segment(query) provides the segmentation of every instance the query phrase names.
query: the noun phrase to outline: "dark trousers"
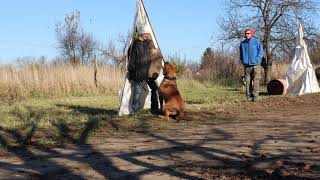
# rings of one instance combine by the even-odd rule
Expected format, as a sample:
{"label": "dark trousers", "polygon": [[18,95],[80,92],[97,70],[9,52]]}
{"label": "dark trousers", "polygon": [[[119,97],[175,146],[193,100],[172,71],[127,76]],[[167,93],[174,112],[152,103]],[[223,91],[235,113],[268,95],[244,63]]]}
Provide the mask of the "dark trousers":
{"label": "dark trousers", "polygon": [[[137,112],[141,110],[144,106],[143,102],[144,102],[147,96],[148,92],[148,88],[145,82],[141,82],[133,81],[131,83],[132,94],[131,95],[131,105],[133,112]],[[155,80],[148,80],[147,83],[151,90],[151,113],[158,113],[159,106],[158,93],[158,88],[157,84]]]}
{"label": "dark trousers", "polygon": [[246,86],[246,94],[247,98],[256,97],[258,97],[259,93],[259,79],[260,81],[259,74],[259,67],[258,65],[256,66],[250,66],[246,67],[245,65],[244,69]]}
{"label": "dark trousers", "polygon": [[150,80],[149,79],[148,84],[151,90],[151,113],[157,114],[159,109],[158,90],[158,86],[155,80]]}
{"label": "dark trousers", "polygon": [[142,104],[144,97],[146,93],[145,91],[146,91],[144,86],[142,82],[132,81],[131,84],[131,105],[133,112],[137,112],[143,109],[144,104]]}

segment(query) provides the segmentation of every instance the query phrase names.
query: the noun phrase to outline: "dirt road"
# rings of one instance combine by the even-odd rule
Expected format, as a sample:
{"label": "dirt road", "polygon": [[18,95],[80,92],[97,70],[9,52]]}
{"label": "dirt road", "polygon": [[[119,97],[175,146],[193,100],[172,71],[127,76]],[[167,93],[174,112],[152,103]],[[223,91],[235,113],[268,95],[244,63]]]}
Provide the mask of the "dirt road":
{"label": "dirt road", "polygon": [[188,121],[183,121],[164,131],[143,133],[135,133],[127,137],[122,138],[106,137],[103,133],[106,129],[95,134],[88,145],[67,145],[63,147],[26,147],[18,149],[9,149],[10,154],[3,152],[0,156],[0,179],[112,179],[255,179],[320,179],[320,93],[297,97],[278,97],[266,98],[256,103],[248,102],[242,103],[236,107],[210,112],[188,113]]}

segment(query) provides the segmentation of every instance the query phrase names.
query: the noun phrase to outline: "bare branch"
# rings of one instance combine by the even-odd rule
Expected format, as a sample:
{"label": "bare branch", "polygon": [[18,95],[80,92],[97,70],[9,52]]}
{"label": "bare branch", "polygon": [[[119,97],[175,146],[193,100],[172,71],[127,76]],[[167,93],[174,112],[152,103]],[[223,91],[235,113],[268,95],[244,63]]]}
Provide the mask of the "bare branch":
{"label": "bare branch", "polygon": [[75,11],[70,14],[65,16],[64,23],[57,23],[55,29],[58,47],[57,48],[60,52],[61,56],[65,59],[65,62],[76,64],[88,64],[94,52],[97,48],[99,43],[95,40],[91,34],[85,33],[80,25],[80,11]]}

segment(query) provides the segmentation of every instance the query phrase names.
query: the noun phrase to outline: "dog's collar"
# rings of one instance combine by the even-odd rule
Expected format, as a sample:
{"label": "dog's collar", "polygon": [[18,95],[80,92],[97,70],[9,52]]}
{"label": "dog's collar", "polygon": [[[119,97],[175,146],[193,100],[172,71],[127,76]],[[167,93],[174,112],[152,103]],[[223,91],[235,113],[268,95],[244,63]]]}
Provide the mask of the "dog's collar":
{"label": "dog's collar", "polygon": [[176,77],[171,77],[165,76],[164,78],[168,80],[176,80]]}

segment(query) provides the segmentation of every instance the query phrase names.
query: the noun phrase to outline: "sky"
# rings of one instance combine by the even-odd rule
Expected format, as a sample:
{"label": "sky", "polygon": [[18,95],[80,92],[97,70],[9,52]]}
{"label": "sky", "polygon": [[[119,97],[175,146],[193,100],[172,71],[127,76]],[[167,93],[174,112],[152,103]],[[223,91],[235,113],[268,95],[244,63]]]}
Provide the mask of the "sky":
{"label": "sky", "polygon": [[[136,9],[136,0],[56,0],[52,1],[34,0],[23,1],[19,0],[1,1],[0,12],[0,64],[12,63],[16,58],[21,57],[30,56],[37,57],[44,56],[50,59],[58,56],[58,50],[56,49],[55,24],[59,22],[63,22],[65,15],[77,10],[80,11],[80,18],[83,29],[87,32],[91,33],[96,39],[105,44],[111,39],[115,39],[120,33],[125,34],[131,30]],[[164,55],[170,55],[177,54],[188,59],[195,61],[199,60],[204,50],[212,44],[211,36],[215,36],[219,30],[217,23],[217,17],[223,13],[223,0],[203,0],[199,1],[191,0],[143,0],[160,47]]]}

